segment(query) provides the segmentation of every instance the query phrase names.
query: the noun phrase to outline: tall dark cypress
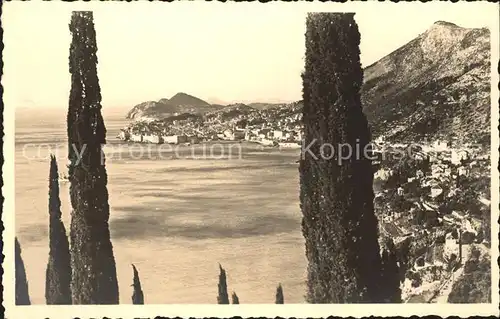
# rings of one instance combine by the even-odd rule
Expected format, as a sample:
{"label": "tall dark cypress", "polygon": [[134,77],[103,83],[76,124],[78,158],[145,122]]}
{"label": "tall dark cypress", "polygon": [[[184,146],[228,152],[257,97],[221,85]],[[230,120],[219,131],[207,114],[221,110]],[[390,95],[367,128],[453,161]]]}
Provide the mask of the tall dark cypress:
{"label": "tall dark cypress", "polygon": [[144,295],[142,290],[138,272],[135,266],[132,263],[133,273],[133,288],[132,303],[135,304],[144,304]]}
{"label": "tall dark cypress", "polygon": [[21,256],[21,248],[18,240],[16,236],[15,241],[15,301],[16,305],[31,305],[29,294],[28,284],[26,274],[24,263]]}
{"label": "tall dark cypress", "polygon": [[71,88],[67,120],[69,151],[68,158],[70,162],[69,171],[71,203],[73,207],[70,232],[71,244],[71,263],[73,271],[71,288],[73,304],[116,304],[120,301],[116,273],[116,268],[110,236],[109,225],[109,211],[106,169],[101,145],[105,143],[106,131],[101,113],[101,95],[97,73],[96,38],[92,12],[84,11],[73,12],[69,26],[72,36],[69,60],[69,68],[71,75]]}
{"label": "tall dark cypress", "polygon": [[56,158],[51,154],[49,181],[49,249],[49,258],[46,271],[45,296],[47,305],[56,304],[71,304],[72,297],[71,292],[71,271],[69,245],[68,239],[64,225],[61,219],[61,202],[59,196],[58,168]]}
{"label": "tall dark cypress", "polygon": [[[364,79],[359,58],[360,35],[353,13],[310,13],[306,21],[306,46],[305,69],[302,75],[303,83],[303,118],[305,134],[305,144],[300,162],[300,202],[303,215],[302,229],[306,242],[306,254],[308,261],[308,282],[307,301],[313,303],[341,303],[378,302],[378,287],[380,283],[380,256],[378,238],[377,221],[373,207],[373,175],[369,147],[367,157],[363,151],[371,139],[366,117],[362,111],[359,91]],[[348,156],[349,145],[353,156]],[[340,159],[339,153],[348,159]]]}
{"label": "tall dark cypress", "polygon": [[218,304],[229,304],[229,300],[227,288],[226,273],[226,272],[219,263],[220,272],[219,276],[218,291],[218,296],[217,298]]}
{"label": "tall dark cypress", "polygon": [[284,299],[283,290],[281,284],[279,284],[277,288],[276,293],[275,303],[278,304],[284,304]]}
{"label": "tall dark cypress", "polygon": [[239,298],[235,292],[233,292],[232,295],[232,304],[239,304],[240,302],[239,303]]}

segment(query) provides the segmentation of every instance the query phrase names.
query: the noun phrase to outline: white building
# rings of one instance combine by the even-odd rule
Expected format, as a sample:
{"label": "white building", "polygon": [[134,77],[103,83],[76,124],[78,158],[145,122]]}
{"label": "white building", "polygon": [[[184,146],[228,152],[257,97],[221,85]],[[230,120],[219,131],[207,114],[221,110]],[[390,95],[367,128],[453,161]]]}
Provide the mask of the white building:
{"label": "white building", "polygon": [[434,150],[439,151],[444,151],[448,149],[448,146],[446,142],[444,141],[442,141],[436,140],[433,145]]}
{"label": "white building", "polygon": [[127,131],[122,129],[119,134],[118,137],[119,139],[124,140],[128,140],[130,137],[130,133]]}
{"label": "white building", "polygon": [[438,185],[434,185],[436,186],[432,186],[431,191],[430,197],[434,198],[442,194],[443,193],[443,189]]}
{"label": "white building", "polygon": [[456,165],[460,164],[462,160],[467,160],[469,159],[469,155],[468,151],[464,150],[457,150],[459,151],[454,150],[451,155],[451,162]]}
{"label": "white building", "polygon": [[381,180],[386,180],[391,176],[393,175],[393,171],[389,169],[386,169],[382,168],[378,170],[377,171],[374,175],[374,178],[377,178]]}
{"label": "white building", "polygon": [[142,136],[143,138],[142,134],[138,134],[135,133],[131,134],[130,139],[133,142],[141,142],[143,141]]}
{"label": "white building", "polygon": [[188,142],[187,137],[188,136],[182,135],[171,135],[167,136],[162,136],[163,143],[172,144],[177,144],[184,143]]}
{"label": "white building", "polygon": [[458,168],[458,174],[459,176],[463,175],[464,176],[468,176],[468,169],[466,167],[462,166]]}
{"label": "white building", "polygon": [[421,178],[425,176],[424,175],[423,171],[419,169],[419,170],[416,171],[416,176],[417,178]]}
{"label": "white building", "polygon": [[384,144],[385,139],[383,135],[379,135],[381,136],[377,137],[374,142],[377,144]]}
{"label": "white building", "polygon": [[224,134],[224,138],[231,140],[235,139],[234,138],[234,134],[232,130],[228,129],[226,130],[225,130],[223,134]]}
{"label": "white building", "polygon": [[398,195],[401,196],[404,194],[404,189],[402,187],[398,187],[397,192]]}
{"label": "white building", "polygon": [[159,144],[161,140],[159,135],[148,134],[143,136],[143,142],[150,143]]}
{"label": "white building", "polygon": [[276,140],[281,140],[283,137],[283,131],[279,130],[274,130],[272,134],[273,134],[273,138]]}

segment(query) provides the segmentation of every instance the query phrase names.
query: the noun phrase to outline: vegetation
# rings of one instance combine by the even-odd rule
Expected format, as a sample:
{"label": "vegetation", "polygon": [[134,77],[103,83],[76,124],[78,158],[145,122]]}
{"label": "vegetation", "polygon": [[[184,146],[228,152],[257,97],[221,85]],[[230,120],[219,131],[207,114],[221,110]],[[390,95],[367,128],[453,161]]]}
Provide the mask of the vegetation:
{"label": "vegetation", "polygon": [[344,148],[331,159],[320,156],[322,144],[327,143],[334,146],[349,144],[352,150],[363,149],[371,141],[367,120],[362,110],[359,91],[364,79],[359,58],[360,35],[352,13],[314,13],[307,16],[305,70],[303,74],[303,117],[306,145],[314,143],[310,149],[312,154],[306,152],[300,160],[300,199],[303,216],[302,229],[306,242],[306,255],[308,260],[307,301],[313,303],[348,303],[380,301],[381,258],[379,252],[377,222],[373,206],[373,174],[371,160],[364,156],[349,156]]}
{"label": "vegetation", "polygon": [[284,304],[284,298],[283,289],[281,285],[282,284],[279,284],[276,291],[276,299],[275,303],[278,304]]}
{"label": "vegetation", "polygon": [[16,236],[15,241],[15,301],[16,305],[31,305],[29,294],[28,284],[25,269],[24,263],[21,256],[21,248],[18,240]]}
{"label": "vegetation", "polygon": [[49,258],[46,271],[45,297],[47,305],[56,304],[71,304],[71,271],[69,244],[64,224],[61,219],[61,202],[59,196],[59,177],[56,159],[52,154],[50,164],[49,187],[49,241],[50,245]]}
{"label": "vegetation", "polygon": [[232,304],[237,304],[241,303],[239,301],[239,299],[235,292],[233,292],[232,295]]}
{"label": "vegetation", "polygon": [[227,289],[226,272],[219,263],[220,274],[219,275],[218,291],[218,295],[217,300],[218,304],[229,304],[229,299]]}
{"label": "vegetation", "polygon": [[101,94],[97,75],[96,38],[92,12],[73,12],[70,25],[72,40],[70,49],[69,68],[71,75],[71,88],[67,120],[69,151],[68,158],[70,162],[69,171],[71,204],[73,208],[71,216],[71,262],[73,273],[71,286],[73,304],[116,304],[120,301],[116,273],[116,269],[108,222],[109,218],[109,210],[107,185],[107,176],[101,144],[105,144],[106,131],[101,113]]}
{"label": "vegetation", "polygon": [[132,303],[135,304],[144,304],[144,295],[142,290],[138,272],[135,266],[132,263],[133,273],[133,288]]}

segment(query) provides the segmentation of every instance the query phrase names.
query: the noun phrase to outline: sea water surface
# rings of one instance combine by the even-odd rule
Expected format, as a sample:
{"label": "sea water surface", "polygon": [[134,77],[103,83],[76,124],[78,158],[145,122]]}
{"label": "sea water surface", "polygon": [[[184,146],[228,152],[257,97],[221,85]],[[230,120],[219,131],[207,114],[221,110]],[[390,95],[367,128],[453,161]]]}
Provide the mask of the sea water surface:
{"label": "sea water surface", "polygon": [[[106,166],[108,175],[111,238],[114,249],[120,293],[120,303],[131,303],[132,287],[132,263],[138,268],[146,304],[188,303],[216,303],[219,263],[227,270],[229,293],[236,292],[241,303],[274,303],[276,287],[280,282],[284,288],[285,303],[303,303],[305,294],[306,262],[302,235],[297,163],[298,151],[265,149],[245,144],[231,148],[231,158],[225,153],[214,151],[217,157],[203,156],[202,145],[197,145],[194,159],[189,148],[181,149],[177,158],[171,158],[173,151],[153,145],[141,157],[139,144],[124,144],[114,138],[127,121],[123,118],[127,109],[102,109],[107,130]],[[67,149],[66,126],[66,112],[65,108],[40,111],[21,108],[16,110],[15,185],[16,192],[15,211],[16,234],[20,242],[28,279],[30,297],[33,304],[45,304],[45,272],[48,256],[48,195],[49,153],[55,153],[61,172],[65,172]],[[60,189],[63,219],[68,233],[70,223],[69,184],[61,182]]]}

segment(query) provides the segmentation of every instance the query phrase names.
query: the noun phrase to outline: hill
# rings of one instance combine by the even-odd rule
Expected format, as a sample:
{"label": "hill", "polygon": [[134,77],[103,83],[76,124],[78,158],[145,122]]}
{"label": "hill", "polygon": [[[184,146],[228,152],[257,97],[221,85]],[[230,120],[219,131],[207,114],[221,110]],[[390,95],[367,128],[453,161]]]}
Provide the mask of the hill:
{"label": "hill", "polygon": [[490,135],[490,48],[489,29],[467,29],[448,22],[438,21],[425,32],[405,45],[368,67],[364,71],[364,84],[362,88],[362,98],[365,112],[371,125],[374,135],[384,135],[390,140],[417,140],[455,137],[460,141],[467,140],[479,142],[488,140]]}
{"label": "hill", "polygon": [[148,118],[148,117],[157,119],[161,118],[165,118],[179,114],[188,113],[199,114],[220,109],[224,107],[220,105],[212,105],[198,98],[182,92],[180,92],[169,98],[171,99],[164,98],[157,101],[149,101],[141,103],[133,107],[127,114],[126,118],[131,119]]}

